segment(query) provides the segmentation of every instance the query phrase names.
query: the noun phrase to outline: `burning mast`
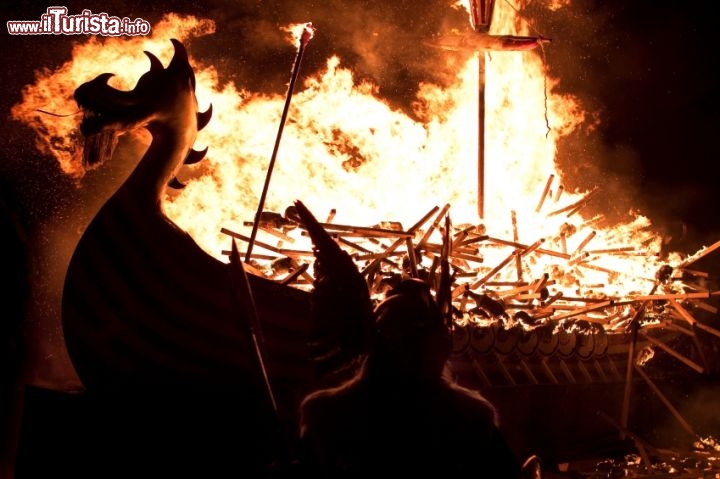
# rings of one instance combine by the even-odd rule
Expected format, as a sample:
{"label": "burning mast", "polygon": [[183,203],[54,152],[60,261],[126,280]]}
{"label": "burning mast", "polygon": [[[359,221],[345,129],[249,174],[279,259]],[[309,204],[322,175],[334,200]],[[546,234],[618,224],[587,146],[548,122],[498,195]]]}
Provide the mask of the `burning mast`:
{"label": "burning mast", "polygon": [[442,35],[430,45],[452,51],[464,51],[477,52],[478,56],[478,132],[477,136],[478,146],[477,150],[478,160],[477,168],[478,178],[478,198],[477,202],[479,219],[484,219],[485,215],[485,95],[486,57],[489,51],[523,51],[532,50],[551,40],[544,37],[536,36],[496,35],[490,33],[494,12],[495,0],[470,0],[470,21],[473,31],[464,33],[454,31],[450,34]]}

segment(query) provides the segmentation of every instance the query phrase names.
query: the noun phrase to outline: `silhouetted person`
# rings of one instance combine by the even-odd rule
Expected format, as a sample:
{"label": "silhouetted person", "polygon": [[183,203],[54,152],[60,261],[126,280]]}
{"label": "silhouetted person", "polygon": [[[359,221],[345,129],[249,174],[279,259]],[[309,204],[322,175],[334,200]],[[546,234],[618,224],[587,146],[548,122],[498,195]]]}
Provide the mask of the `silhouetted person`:
{"label": "silhouetted person", "polygon": [[446,364],[451,351],[451,335],[427,286],[419,280],[405,280],[389,292],[385,300],[375,308],[376,330],[372,347],[356,376],[338,387],[313,392],[304,399],[301,405],[300,427],[302,468],[306,472],[321,476],[344,477],[370,476],[376,472],[399,473],[404,477],[414,474],[441,473],[443,478],[466,472],[471,477],[487,477],[497,479],[520,477],[520,465],[509,448],[498,426],[498,418],[494,407],[478,393],[456,384],[446,375]]}

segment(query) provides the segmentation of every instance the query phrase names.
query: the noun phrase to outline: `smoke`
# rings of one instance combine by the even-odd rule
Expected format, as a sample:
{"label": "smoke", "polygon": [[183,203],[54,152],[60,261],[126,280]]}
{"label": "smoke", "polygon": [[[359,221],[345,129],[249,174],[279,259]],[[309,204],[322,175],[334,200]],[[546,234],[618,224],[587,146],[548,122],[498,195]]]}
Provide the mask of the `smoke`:
{"label": "smoke", "polygon": [[576,0],[550,13],[532,1],[527,12],[543,33],[553,38],[553,43],[546,51],[549,75],[559,80],[555,91],[577,96],[593,119],[560,141],[557,163],[567,183],[584,190],[590,184],[603,185],[592,205],[598,213],[617,218],[633,208],[651,218],[654,225],[673,241],[673,247],[684,252],[716,242],[720,229],[714,210],[719,198],[712,176],[697,173],[710,167],[710,158],[718,158],[718,143],[711,140],[718,125],[717,99],[710,82],[718,82],[708,57],[714,29],[709,18],[699,9],[686,9],[644,0],[633,2],[599,2]]}
{"label": "smoke", "polygon": [[[224,66],[221,71],[230,72],[227,78],[252,91],[274,93],[283,91],[292,65],[294,48],[284,38],[278,27],[289,24],[312,22],[318,32],[311,42],[303,59],[303,70],[308,76],[324,69],[327,58],[335,55],[340,58],[344,66],[352,70],[359,81],[370,81],[378,86],[380,94],[397,107],[411,113],[410,105],[422,83],[445,85],[454,79],[456,59],[447,60],[447,53],[427,45],[434,37],[453,28],[469,28],[467,13],[452,6],[452,2],[445,0],[418,2],[407,0],[388,1],[372,0],[353,2],[335,0],[320,2],[290,2],[279,0],[239,4],[226,0],[215,0],[208,8],[209,15],[219,26],[216,36],[193,46],[198,55],[215,54]],[[203,43],[208,44],[208,52],[202,51]]]}

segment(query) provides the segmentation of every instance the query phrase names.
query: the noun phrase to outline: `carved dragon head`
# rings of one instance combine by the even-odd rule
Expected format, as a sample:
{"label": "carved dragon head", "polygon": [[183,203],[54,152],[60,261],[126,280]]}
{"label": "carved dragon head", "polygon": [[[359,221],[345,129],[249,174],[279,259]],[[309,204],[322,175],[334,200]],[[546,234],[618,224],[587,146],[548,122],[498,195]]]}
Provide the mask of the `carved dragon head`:
{"label": "carved dragon head", "polygon": [[[212,114],[212,105],[204,112],[198,112],[195,90],[195,76],[185,48],[180,41],[171,38],[174,48],[174,56],[166,68],[152,52],[144,51],[150,61],[150,70],[141,76],[133,89],[128,91],[119,90],[109,85],[108,81],[113,73],[104,73],[78,87],[74,93],[74,99],[85,114],[79,128],[85,139],[83,160],[87,168],[95,167],[111,157],[120,134],[144,126],[154,135],[162,133],[163,128],[193,135],[188,141],[189,146],[194,141],[194,135],[208,123]],[[196,163],[204,157],[207,150],[199,151],[190,149],[184,164]],[[178,188],[184,186],[174,179],[169,185]]]}

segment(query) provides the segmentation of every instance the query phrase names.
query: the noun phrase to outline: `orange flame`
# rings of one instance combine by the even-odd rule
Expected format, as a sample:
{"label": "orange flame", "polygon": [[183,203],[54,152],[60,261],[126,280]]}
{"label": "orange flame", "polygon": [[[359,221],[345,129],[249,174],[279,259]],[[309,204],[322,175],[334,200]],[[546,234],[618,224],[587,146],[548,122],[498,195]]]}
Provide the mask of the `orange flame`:
{"label": "orange flame", "polygon": [[282,29],[285,31],[289,32],[294,42],[299,44],[306,45],[313,37],[316,31],[316,29],[312,23],[304,23],[300,24],[294,24]]}
{"label": "orange flame", "polygon": [[148,70],[147,58],[138,54],[145,50],[152,52],[163,62],[168,63],[174,51],[168,38],[176,38],[182,41],[190,37],[206,35],[214,32],[215,26],[212,21],[169,14],[153,28],[151,37],[91,37],[86,41],[75,46],[72,53],[73,59],[54,71],[43,70],[36,72],[36,82],[23,88],[22,102],[14,106],[11,111],[12,117],[27,124],[37,132],[36,146],[41,153],[57,158],[62,171],[76,178],[81,178],[84,174],[81,159],[83,143],[78,130],[79,119],[71,117],[59,120],[55,117],[50,118],[37,111],[70,112],[78,110],[73,98],[74,89],[80,84],[106,72],[115,74],[108,83],[118,89],[131,89],[139,77]]}
{"label": "orange flame", "polygon": [[[375,84],[357,82],[338,56],[330,57],[323,72],[308,78],[294,96],[266,203],[266,210],[283,211],[297,198],[321,216],[334,208],[337,223],[368,225],[384,220],[399,221],[407,228],[434,206],[449,203],[454,224],[477,224],[477,64],[471,59],[457,74],[454,84],[444,89],[432,84],[422,84],[414,106],[422,123],[395,109],[378,96]],[[575,97],[553,93],[558,80],[547,77],[541,57],[535,52],[495,52],[486,64],[486,226],[489,236],[512,238],[527,245],[545,239],[545,247],[584,254],[580,249],[597,250],[631,246],[636,255],[612,255],[604,264],[604,271],[585,270],[584,284],[617,284],[629,291],[647,291],[659,264],[652,254],[659,249],[660,237],[649,230],[650,220],[638,214],[633,221],[600,231],[581,212],[556,212],[582,199],[590,192],[563,192],[562,181],[554,183],[541,211],[535,209],[548,177],[561,178],[554,165],[558,139],[591,120]],[[180,194],[164,199],[165,211],[211,255],[221,257],[230,240],[219,232],[222,226],[237,231],[249,230],[242,224],[254,217],[284,101],[283,92],[270,96],[255,94],[230,83],[221,84],[216,69],[194,60],[200,109],[213,105],[213,120],[199,133],[196,148],[211,147],[201,166],[186,171],[188,186]],[[84,172],[79,159],[80,142],[76,119],[57,120],[38,115],[36,110],[73,111],[72,91],[80,84],[107,70],[119,74],[112,80],[117,88],[131,88],[135,80],[149,68],[142,50],[150,50],[166,63],[172,54],[169,39],[205,35],[215,31],[212,21],[170,14],[153,29],[152,37],[90,39],[74,48],[73,60],[54,71],[38,71],[36,82],[24,88],[23,101],[12,109],[13,116],[36,129],[38,150],[56,157],[63,171],[80,180]],[[512,9],[498,1],[493,26],[522,32]],[[532,260],[537,271],[555,271],[560,279],[567,266],[555,264],[553,256]],[[489,253],[484,261],[490,269],[508,254],[498,248],[496,259]],[[310,28],[311,23],[288,27],[296,40]],[[511,211],[516,211],[514,233],[511,228]],[[590,245],[582,244],[591,235]]]}

